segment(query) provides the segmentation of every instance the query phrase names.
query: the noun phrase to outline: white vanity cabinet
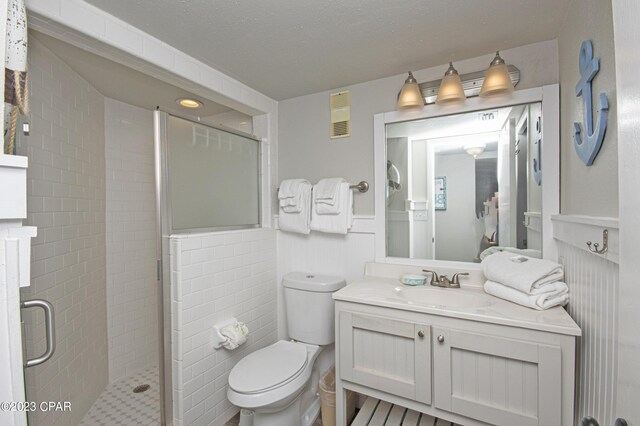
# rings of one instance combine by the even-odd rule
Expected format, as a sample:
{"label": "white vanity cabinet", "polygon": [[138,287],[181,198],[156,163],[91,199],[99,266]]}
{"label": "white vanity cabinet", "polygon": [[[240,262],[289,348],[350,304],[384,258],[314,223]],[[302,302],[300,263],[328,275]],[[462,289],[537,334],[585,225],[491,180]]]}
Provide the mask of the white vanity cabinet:
{"label": "white vanity cabinet", "polygon": [[505,338],[479,333],[443,328],[435,328],[433,358],[435,407],[494,424],[527,426],[560,424],[561,415],[562,363],[562,351],[560,346]]}
{"label": "white vanity cabinet", "polygon": [[[344,412],[345,390],[350,390],[462,425],[573,426],[575,340],[581,331],[562,308],[541,312],[520,307],[484,294],[481,290],[449,289],[453,305],[459,304],[450,310],[446,308],[446,299],[428,288],[424,289],[426,296],[439,297],[438,306],[403,297],[395,280],[379,280],[375,285],[351,284],[335,294],[336,320],[337,405],[338,425],[345,425]],[[479,303],[468,308],[461,308],[461,300],[475,300]]]}
{"label": "white vanity cabinet", "polygon": [[341,346],[340,359],[341,377],[346,380],[426,404],[431,404],[431,337],[430,326],[426,324],[401,321],[378,316],[342,311],[339,316],[339,340],[346,343]]}

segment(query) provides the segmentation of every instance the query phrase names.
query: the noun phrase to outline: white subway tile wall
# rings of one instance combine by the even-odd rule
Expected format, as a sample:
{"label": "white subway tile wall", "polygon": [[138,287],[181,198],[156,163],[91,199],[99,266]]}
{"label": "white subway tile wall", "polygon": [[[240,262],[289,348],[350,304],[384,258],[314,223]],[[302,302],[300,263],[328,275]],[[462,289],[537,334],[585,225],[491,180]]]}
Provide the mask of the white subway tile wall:
{"label": "white subway tile wall", "polygon": [[[37,411],[29,413],[31,425],[77,425],[108,382],[107,344],[105,226],[104,97],[36,40],[30,39],[29,68],[31,91],[31,135],[20,142],[19,153],[29,157],[28,180],[28,216],[26,224],[38,226],[38,235],[32,242],[31,287],[24,290],[23,299],[42,298],[51,302],[55,310],[57,348],[53,358],[44,364],[26,370],[27,396],[28,401],[73,401],[71,412]],[[38,309],[25,313],[27,353],[32,357],[45,352],[44,319]]]}
{"label": "white subway tile wall", "polygon": [[[227,384],[229,372],[238,361],[251,352],[277,341],[276,252],[276,230],[266,228],[237,231],[172,236],[170,244],[171,259],[172,327],[174,422],[175,426],[222,425],[238,412],[238,408],[230,404],[226,397]],[[248,325],[250,332],[248,342],[233,352],[225,349],[214,350],[211,343],[214,324],[231,317],[235,317]]]}
{"label": "white subway tile wall", "polygon": [[158,363],[158,327],[156,266],[155,187],[153,115],[150,111],[111,99],[105,99],[106,191],[106,221],[107,299],[109,366],[109,383],[135,373],[139,370]]}

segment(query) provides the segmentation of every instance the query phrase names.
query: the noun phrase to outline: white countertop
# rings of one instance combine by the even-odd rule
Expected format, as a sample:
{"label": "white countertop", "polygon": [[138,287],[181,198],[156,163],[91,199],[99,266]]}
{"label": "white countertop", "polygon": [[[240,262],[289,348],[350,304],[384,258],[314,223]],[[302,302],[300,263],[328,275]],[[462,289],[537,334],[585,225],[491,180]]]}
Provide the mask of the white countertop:
{"label": "white countertop", "polygon": [[464,286],[460,288],[439,288],[428,285],[420,286],[407,286],[400,283],[399,279],[386,277],[366,276],[363,279],[348,285],[332,295],[335,300],[365,304],[470,320],[524,328],[576,336],[581,336],[581,330],[563,307],[557,307],[542,311],[527,308],[486,294],[479,286]]}

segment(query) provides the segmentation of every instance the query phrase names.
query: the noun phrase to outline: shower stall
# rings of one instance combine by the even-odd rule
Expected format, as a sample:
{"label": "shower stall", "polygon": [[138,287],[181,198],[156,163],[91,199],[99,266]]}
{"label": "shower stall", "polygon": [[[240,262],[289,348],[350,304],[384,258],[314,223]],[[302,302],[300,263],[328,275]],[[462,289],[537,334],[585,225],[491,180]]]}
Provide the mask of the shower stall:
{"label": "shower stall", "polygon": [[28,412],[29,425],[90,425],[105,421],[111,424],[169,424],[184,411],[183,383],[171,381],[184,376],[173,372],[175,366],[181,366],[182,356],[177,351],[185,339],[175,323],[189,313],[171,291],[177,291],[171,269],[171,239],[261,227],[261,141],[250,134],[214,123],[227,122],[232,126],[251,129],[252,117],[218,106],[217,114],[195,119],[133,105],[126,99],[106,96],[96,88],[100,84],[62,60],[67,48],[39,34],[30,40],[29,64],[31,76],[31,134],[18,136],[17,154],[28,157],[27,184],[27,218],[24,224],[38,227],[38,236],[32,239],[31,286],[22,289],[21,300],[44,299],[54,307],[50,323],[40,309],[22,309],[24,350],[29,360],[51,350],[51,337],[55,337],[55,351],[48,361],[25,369],[26,400],[70,402],[71,410]]}

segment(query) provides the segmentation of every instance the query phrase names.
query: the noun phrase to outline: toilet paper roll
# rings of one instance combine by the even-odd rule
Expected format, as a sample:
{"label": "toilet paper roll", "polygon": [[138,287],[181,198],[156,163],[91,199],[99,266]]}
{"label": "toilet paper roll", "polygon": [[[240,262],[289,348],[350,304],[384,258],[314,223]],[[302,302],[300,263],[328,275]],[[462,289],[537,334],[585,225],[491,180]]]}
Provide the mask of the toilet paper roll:
{"label": "toilet paper roll", "polygon": [[237,322],[237,323],[226,326],[220,329],[220,333],[226,340],[222,344],[223,347],[229,350],[233,350],[245,343],[248,337],[249,332],[248,328],[245,324],[241,322]]}

